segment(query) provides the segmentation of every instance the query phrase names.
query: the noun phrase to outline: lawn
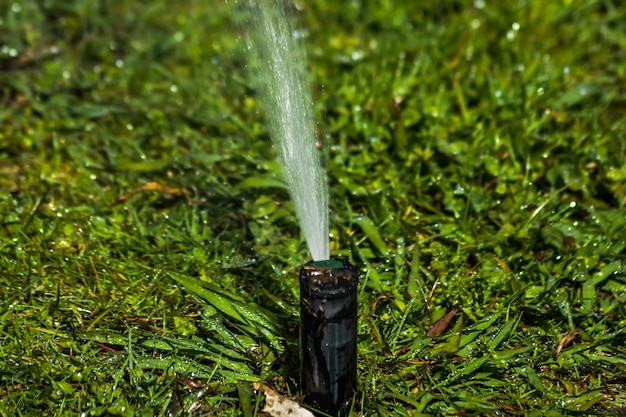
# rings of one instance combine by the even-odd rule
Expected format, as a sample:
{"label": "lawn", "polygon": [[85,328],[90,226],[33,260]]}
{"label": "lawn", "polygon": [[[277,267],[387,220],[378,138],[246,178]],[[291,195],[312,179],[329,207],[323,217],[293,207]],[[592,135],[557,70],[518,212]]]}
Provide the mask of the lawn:
{"label": "lawn", "polygon": [[[567,0],[487,1],[316,0],[294,2],[292,17],[307,53],[306,69],[310,75],[318,121],[316,127],[329,177],[331,255],[350,259],[359,268],[359,389],[356,416],[613,416],[626,414],[626,4],[615,1]],[[15,1],[0,9],[0,416],[256,416],[264,404],[252,385],[258,381],[290,397],[298,397],[298,269],[310,258],[272,148],[233,14],[233,1]]]}

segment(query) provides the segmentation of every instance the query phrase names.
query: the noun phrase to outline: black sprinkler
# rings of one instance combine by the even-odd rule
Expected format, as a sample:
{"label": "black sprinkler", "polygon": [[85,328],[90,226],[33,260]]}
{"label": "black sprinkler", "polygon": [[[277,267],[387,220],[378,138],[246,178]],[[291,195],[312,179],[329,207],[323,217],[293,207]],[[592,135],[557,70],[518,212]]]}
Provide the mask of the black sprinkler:
{"label": "black sprinkler", "polygon": [[301,379],[304,396],[304,403],[319,415],[343,416],[348,414],[356,388],[357,318],[357,296],[358,272],[348,261],[328,260],[307,263],[300,269],[300,296],[302,359]]}

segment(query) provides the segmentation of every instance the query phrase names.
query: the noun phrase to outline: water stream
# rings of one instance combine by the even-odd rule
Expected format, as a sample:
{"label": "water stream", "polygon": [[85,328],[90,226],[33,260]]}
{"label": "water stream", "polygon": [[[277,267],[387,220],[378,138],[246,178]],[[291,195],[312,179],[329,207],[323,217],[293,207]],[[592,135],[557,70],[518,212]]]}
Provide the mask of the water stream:
{"label": "water stream", "polygon": [[314,130],[314,114],[312,98],[306,77],[304,51],[296,32],[291,29],[284,8],[287,2],[279,0],[239,0],[237,13],[240,25],[246,30],[250,70],[263,107],[270,134],[295,208],[297,217],[314,261],[329,260],[329,244],[328,195],[326,173],[321,163]]}

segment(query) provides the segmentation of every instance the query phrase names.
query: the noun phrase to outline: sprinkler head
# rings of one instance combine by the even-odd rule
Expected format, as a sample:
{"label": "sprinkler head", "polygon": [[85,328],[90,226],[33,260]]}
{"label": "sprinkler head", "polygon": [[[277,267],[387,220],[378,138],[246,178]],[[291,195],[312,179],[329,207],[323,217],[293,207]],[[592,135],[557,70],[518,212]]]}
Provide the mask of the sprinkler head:
{"label": "sprinkler head", "polygon": [[300,270],[301,343],[302,349],[302,360],[301,379],[305,404],[314,410],[332,416],[346,416],[350,409],[350,404],[356,389],[357,313],[357,295],[358,275],[355,267],[346,261],[334,260],[308,262]]}

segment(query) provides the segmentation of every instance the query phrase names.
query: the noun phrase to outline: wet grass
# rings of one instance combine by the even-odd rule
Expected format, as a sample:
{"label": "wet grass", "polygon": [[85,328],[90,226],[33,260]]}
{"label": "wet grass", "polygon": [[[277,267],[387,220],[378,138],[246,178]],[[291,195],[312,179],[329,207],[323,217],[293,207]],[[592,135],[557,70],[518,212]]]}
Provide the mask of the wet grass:
{"label": "wet grass", "polygon": [[[330,181],[332,253],[351,258],[361,271],[359,344],[360,406],[366,416],[522,415],[535,416],[618,415],[626,405],[626,56],[626,6],[612,1],[438,2],[419,7],[398,1],[340,3],[323,0],[298,4],[313,76]],[[286,394],[298,395],[297,269],[308,257],[245,70],[228,4],[181,3],[145,1],[91,2],[12,2],[0,15],[0,415],[140,415],[257,415],[260,404],[250,385],[260,380]]]}

